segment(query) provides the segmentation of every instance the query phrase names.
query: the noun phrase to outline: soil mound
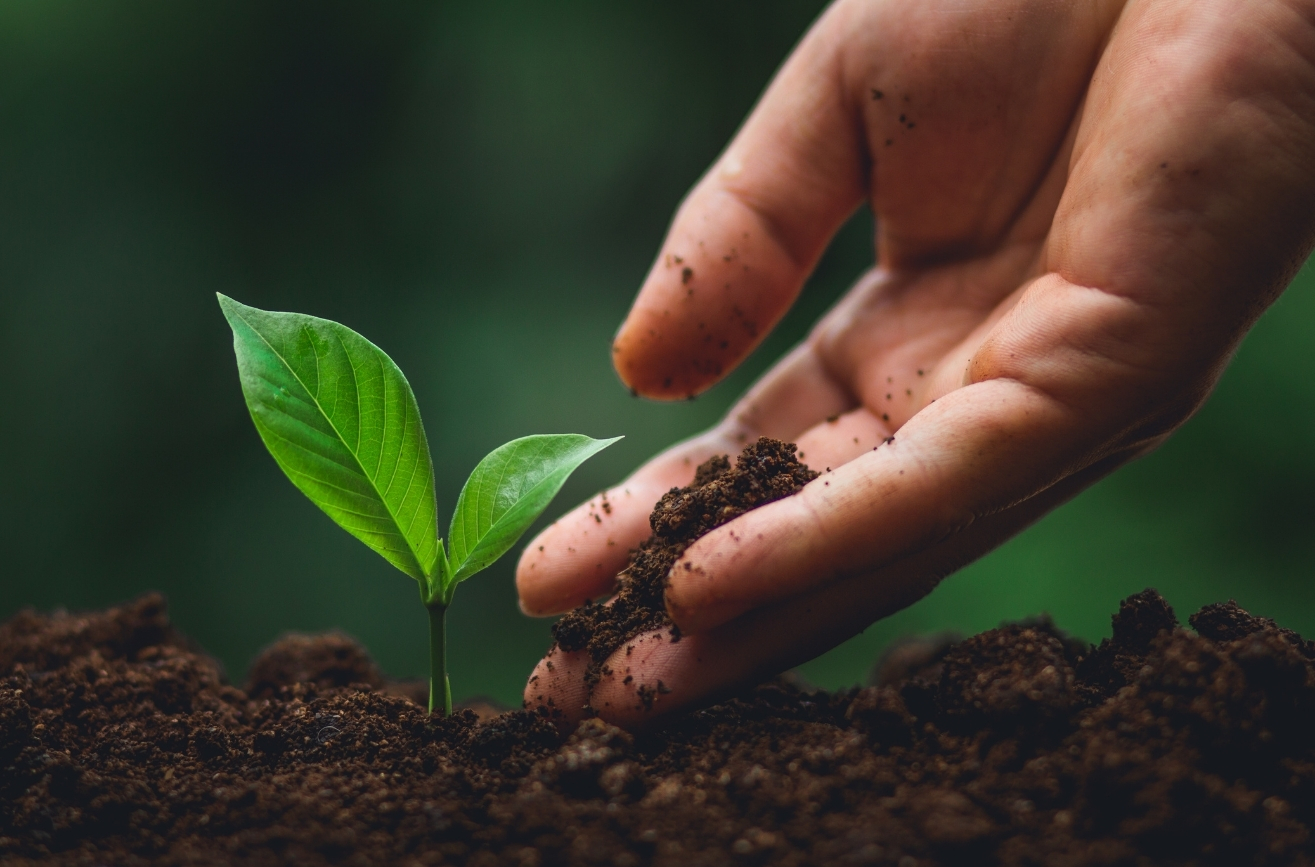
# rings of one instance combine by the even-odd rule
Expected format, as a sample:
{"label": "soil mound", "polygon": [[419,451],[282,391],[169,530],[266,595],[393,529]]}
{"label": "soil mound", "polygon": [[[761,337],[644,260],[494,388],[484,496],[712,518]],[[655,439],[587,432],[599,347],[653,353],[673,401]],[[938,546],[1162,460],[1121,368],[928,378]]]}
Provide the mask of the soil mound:
{"label": "soil mound", "polygon": [[[515,710],[481,719],[472,709],[434,718],[382,679],[366,652],[345,636],[286,637],[261,656],[244,691],[227,684],[218,666],[171,629],[160,596],[86,615],[21,613],[0,626],[0,862],[8,864],[313,865],[853,865],[1315,865],[1315,644],[1229,603],[1204,607],[1184,630],[1163,598],[1148,589],[1121,604],[1111,638],[1094,648],[1064,635],[1045,617],[1014,623],[960,641],[946,635],[897,647],[877,668],[877,685],[836,693],[810,691],[783,679],[635,736],[593,719],[566,733],[541,714]],[[792,452],[760,443],[750,457],[786,470],[760,477],[717,462],[691,488],[666,495],[655,514],[654,532],[713,526],[726,506],[734,513],[807,481]],[[633,562],[668,556],[670,542],[642,549]],[[661,585],[634,595],[659,601]]]}
{"label": "soil mound", "polygon": [[[883,685],[827,695],[776,682],[638,737],[590,719],[565,739],[544,717],[516,710],[480,723],[469,709],[444,720],[364,682],[334,686],[334,677],[253,685],[262,698],[226,685],[214,662],[181,645],[167,625],[159,596],[88,616],[21,614],[0,627],[0,653],[9,662],[0,679],[0,859],[8,864],[726,864],[1258,864],[1311,864],[1315,821],[1315,656],[1310,643],[1230,605],[1208,607],[1193,619],[1199,634],[1178,627],[1165,602],[1149,590],[1123,603],[1112,639],[1085,650],[1044,621],[1003,626],[952,645]],[[336,635],[271,648],[267,658],[308,657],[331,661],[369,658]]]}

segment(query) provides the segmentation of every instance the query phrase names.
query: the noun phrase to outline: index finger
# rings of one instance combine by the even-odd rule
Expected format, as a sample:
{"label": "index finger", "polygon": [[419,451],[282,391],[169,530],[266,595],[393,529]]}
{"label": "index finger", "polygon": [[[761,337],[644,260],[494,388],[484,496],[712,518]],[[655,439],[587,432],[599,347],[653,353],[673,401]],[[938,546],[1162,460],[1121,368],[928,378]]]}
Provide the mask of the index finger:
{"label": "index finger", "polygon": [[838,67],[847,18],[853,17],[856,4],[835,4],[823,16],[788,59],[743,128],[678,209],[662,249],[613,345],[613,361],[619,375],[634,391],[649,397],[678,400],[701,392],[740,362],[781,319],[834,233],[865,196],[864,143]]}

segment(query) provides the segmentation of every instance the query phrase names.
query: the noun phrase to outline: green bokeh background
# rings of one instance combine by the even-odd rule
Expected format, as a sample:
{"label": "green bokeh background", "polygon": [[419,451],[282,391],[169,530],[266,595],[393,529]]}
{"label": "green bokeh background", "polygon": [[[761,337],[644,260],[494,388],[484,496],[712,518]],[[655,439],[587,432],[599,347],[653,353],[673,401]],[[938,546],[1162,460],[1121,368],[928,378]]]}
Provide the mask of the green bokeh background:
{"label": "green bokeh background", "polygon": [[[712,423],[753,378],[797,340],[870,260],[871,219],[861,214],[842,232],[789,318],[744,367],[698,402],[661,405],[631,399],[609,369],[608,345],[681,197],[721,148],[821,6],[820,2],[470,3],[237,0],[222,4],[10,0],[0,5],[0,531],[0,617],[25,606],[95,608],[156,588],[168,594],[175,621],[219,657],[238,680],[255,651],[284,631],[340,628],[360,638],[394,676],[423,675],[427,627],[413,584],[333,525],[285,481],[259,442],[241,399],[228,330],[213,297],[218,290],[260,307],[308,312],[345,322],[389,350],[415,386],[434,450],[443,522],[468,470],[493,446],[525,433],[574,431],[628,437],[580,470],[548,515],[611,483],[655,451]],[[1210,403],[1161,451],[1106,480],[914,606],[803,668],[817,682],[834,687],[859,681],[883,644],[901,633],[948,628],[974,631],[1045,609],[1078,635],[1100,639],[1121,596],[1155,585],[1183,614],[1226,597],[1308,634],[1315,633],[1315,585],[1308,579],[1315,547],[1315,400],[1308,335],[1315,331],[1315,277],[1310,266],[1249,337]],[[459,591],[450,634],[454,693],[517,700],[525,676],[549,641],[549,625],[516,612],[510,558]]]}

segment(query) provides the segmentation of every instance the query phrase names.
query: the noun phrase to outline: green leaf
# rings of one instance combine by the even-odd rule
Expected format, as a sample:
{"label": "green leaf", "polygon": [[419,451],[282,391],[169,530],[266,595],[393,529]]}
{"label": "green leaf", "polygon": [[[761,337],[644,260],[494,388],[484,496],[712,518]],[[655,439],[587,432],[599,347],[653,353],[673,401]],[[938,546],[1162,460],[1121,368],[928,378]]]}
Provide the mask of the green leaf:
{"label": "green leaf", "polygon": [[427,589],[442,567],[431,457],[415,397],[404,375],[383,351],[344,325],[307,315],[261,311],[220,295],[218,300],[232,330],[243,392],[252,418],[267,448],[291,481],[333,520]]}
{"label": "green leaf", "polygon": [[572,472],[588,458],[620,439],[597,440],[578,434],[528,436],[512,441],[496,449],[480,462],[463,487],[453,516],[448,542],[451,573],[442,590],[448,600],[455,585],[490,565],[506,552],[544,510]]}

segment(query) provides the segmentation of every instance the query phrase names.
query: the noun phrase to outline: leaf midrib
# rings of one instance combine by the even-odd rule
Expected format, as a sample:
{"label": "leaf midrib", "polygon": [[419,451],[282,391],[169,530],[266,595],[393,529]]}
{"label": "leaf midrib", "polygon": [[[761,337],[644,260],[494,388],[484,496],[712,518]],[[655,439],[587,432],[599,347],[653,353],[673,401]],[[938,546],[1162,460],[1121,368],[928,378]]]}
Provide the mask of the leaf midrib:
{"label": "leaf midrib", "polygon": [[[475,538],[473,544],[467,542],[464,519],[462,523],[462,540],[465,550],[460,562],[453,568],[453,575],[457,574],[478,548],[480,543],[496,525],[497,521],[493,517],[493,513],[496,507],[496,502],[490,504],[489,513],[489,526],[487,531],[481,532],[480,527],[481,511],[480,506],[484,484],[483,478],[478,482],[478,491],[474,498],[476,504],[475,515]],[[509,456],[503,463],[497,483],[493,488],[495,502],[497,492],[506,476],[507,468],[512,462]]]}
{"label": "leaf midrib", "polygon": [[[310,397],[316,409],[329,425],[338,439],[352,456],[362,476],[379,497],[394,526],[401,530],[400,521],[387,500],[385,495],[379,491],[377,483],[365,473],[364,467],[356,451],[349,447],[340,431],[322,407],[317,395],[313,393],[291,365],[251,322],[244,317],[240,311],[235,311],[235,315],[258,337],[279,360],[303,389]],[[401,536],[426,583],[431,577],[407,535],[402,532]],[[360,413],[358,381],[355,374],[355,366],[343,342],[338,338],[353,372],[353,378],[357,400],[356,409],[358,420],[358,447],[360,430],[359,417]],[[311,347],[315,354],[318,378],[319,357],[312,340]],[[385,402],[384,409],[385,424],[387,416],[387,407]],[[383,379],[386,384],[387,377],[385,368]],[[409,479],[407,491],[409,492],[411,481]],[[380,446],[382,457],[383,445],[382,440]],[[399,446],[398,461],[402,451]],[[395,476],[396,464],[393,475]]]}

